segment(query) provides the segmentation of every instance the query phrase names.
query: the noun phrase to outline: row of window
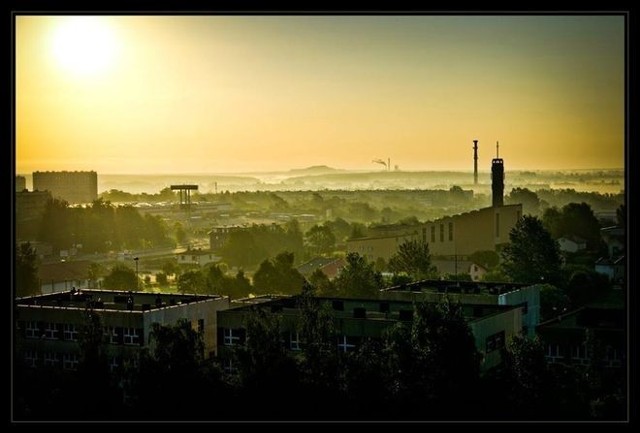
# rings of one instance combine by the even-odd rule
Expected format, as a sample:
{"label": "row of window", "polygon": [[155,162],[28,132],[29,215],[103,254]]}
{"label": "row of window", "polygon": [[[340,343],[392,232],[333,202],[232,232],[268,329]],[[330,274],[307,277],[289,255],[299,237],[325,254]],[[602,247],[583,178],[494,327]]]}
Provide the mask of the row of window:
{"label": "row of window", "polygon": [[[448,241],[453,241],[454,237],[454,226],[453,222],[449,222],[447,226],[448,228],[448,235],[447,237]],[[444,243],[445,239],[445,224],[439,224],[439,241]],[[430,228],[430,242],[435,244],[436,240],[436,225],[431,225]],[[427,243],[427,228],[425,227],[422,232],[423,236],[423,241]]]}
{"label": "row of window", "polygon": [[[75,324],[28,321],[24,323],[25,331],[25,337],[49,340],[55,340],[78,341],[79,337],[79,327]],[[142,338],[143,330],[131,327],[105,327],[104,330],[105,341],[112,344],[138,345],[142,343]]]}
{"label": "row of window", "polygon": [[46,367],[58,367],[62,366],[64,370],[76,370],[79,363],[79,358],[78,354],[72,353],[45,352],[42,355],[42,362],[41,364],[40,354],[34,350],[24,350],[24,359],[26,366],[33,368],[42,365]]}
{"label": "row of window", "polygon": [[[73,353],[45,352],[41,354],[34,350],[24,350],[24,360],[26,365],[31,368],[35,368],[41,366],[53,368],[57,368],[61,367],[66,370],[77,370],[79,363],[79,354]],[[109,357],[109,367],[111,372],[115,371],[122,363],[121,357],[115,356]],[[136,360],[132,358],[131,362],[136,366]]]}
{"label": "row of window", "polygon": [[[244,343],[245,333],[244,329],[223,328],[223,344],[226,346],[232,346],[241,345]],[[340,351],[347,352],[354,350],[358,341],[358,337],[341,336],[337,338],[337,345]],[[301,341],[299,332],[289,332],[287,340],[287,343],[290,350],[297,351],[301,350]]]}
{"label": "row of window", "polygon": [[[566,360],[567,356],[575,363],[587,364],[589,361],[589,355],[585,344],[575,345],[568,346],[563,346],[552,343],[547,345],[546,352],[546,356],[547,360],[553,363],[556,362],[562,362]],[[615,348],[611,346],[607,346],[603,355],[603,361],[612,366],[620,365],[622,358],[621,353]]]}

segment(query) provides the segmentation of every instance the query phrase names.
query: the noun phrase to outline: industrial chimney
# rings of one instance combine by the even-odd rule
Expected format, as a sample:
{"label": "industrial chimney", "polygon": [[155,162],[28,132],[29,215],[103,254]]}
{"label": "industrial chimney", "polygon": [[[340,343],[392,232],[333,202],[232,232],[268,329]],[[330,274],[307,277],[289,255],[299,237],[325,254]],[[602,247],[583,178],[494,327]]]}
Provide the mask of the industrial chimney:
{"label": "industrial chimney", "polygon": [[492,172],[491,176],[492,182],[492,206],[495,207],[503,206],[504,184],[504,169],[503,160],[499,156],[499,144],[497,141],[496,146],[496,157],[492,161]]}
{"label": "industrial chimney", "polygon": [[473,140],[474,145],[473,150],[474,148],[474,185],[478,185],[478,153],[477,155],[478,145],[477,147],[478,140]]}

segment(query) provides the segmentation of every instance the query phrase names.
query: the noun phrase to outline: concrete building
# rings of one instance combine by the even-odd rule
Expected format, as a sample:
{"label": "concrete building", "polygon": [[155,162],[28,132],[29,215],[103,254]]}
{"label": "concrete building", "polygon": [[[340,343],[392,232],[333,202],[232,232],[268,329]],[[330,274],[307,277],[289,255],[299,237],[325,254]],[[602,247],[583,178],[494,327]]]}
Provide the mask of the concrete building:
{"label": "concrete building", "polygon": [[559,247],[562,252],[577,253],[575,252],[581,251],[586,249],[586,240],[576,236],[571,236],[569,237],[562,237],[558,239]]}
{"label": "concrete building", "polygon": [[622,306],[586,306],[541,323],[537,328],[537,332],[546,347],[546,358],[549,363],[584,366],[589,364],[592,360],[598,358],[604,367],[619,369],[626,365],[626,314]]}
{"label": "concrete building", "polygon": [[140,350],[148,346],[152,324],[171,325],[183,318],[189,320],[193,328],[202,334],[205,358],[213,356],[217,347],[216,312],[229,307],[229,298],[217,296],[167,294],[98,290],[82,290],[20,298],[15,301],[15,348],[29,367],[57,367],[69,370],[77,369],[80,359],[79,339],[86,320],[86,309],[91,307],[100,317],[104,332],[104,342],[112,371],[125,362],[134,362]]}
{"label": "concrete building", "polygon": [[53,197],[49,191],[22,191],[15,193],[15,212],[16,222],[25,223],[38,221],[44,213],[47,202]]}
{"label": "concrete building", "polygon": [[380,299],[399,300],[417,302],[441,302],[446,295],[452,302],[459,302],[466,305],[499,305],[521,307],[522,311],[519,327],[525,335],[531,337],[535,336],[535,331],[540,321],[540,293],[539,286],[514,283],[477,282],[461,281],[423,280],[417,282],[386,288],[380,291]]}
{"label": "concrete building", "polygon": [[595,271],[608,277],[610,281],[616,284],[623,284],[626,276],[626,263],[625,256],[619,256],[621,257],[607,258],[608,257],[599,258],[595,263]]}
{"label": "concrete building", "polygon": [[515,204],[495,207],[489,207],[456,215],[445,217],[416,226],[411,230],[405,229],[404,233],[387,236],[352,239],[347,241],[347,252],[356,252],[372,261],[382,257],[386,262],[397,250],[398,246],[406,241],[420,239],[424,242],[429,243],[429,249],[432,256],[466,256],[478,251],[496,250],[499,246],[509,243],[509,233],[522,215],[522,204]]}
{"label": "concrete building", "polygon": [[[328,307],[333,320],[338,350],[345,352],[355,350],[364,338],[380,339],[384,331],[398,322],[412,320],[414,306],[411,301],[335,298],[317,298],[320,303]],[[290,350],[295,351],[304,350],[298,327],[301,314],[297,297],[267,297],[262,301],[255,298],[249,300],[248,304],[218,312],[218,354],[227,373],[233,373],[235,369],[231,356],[234,346],[243,344],[246,337],[246,316],[251,313],[253,307],[261,308],[269,314],[277,315],[281,325],[283,343]],[[481,367],[484,370],[498,365],[502,362],[500,350],[508,339],[520,333],[522,307],[481,304],[479,305],[463,305],[463,313],[475,338],[476,348],[483,356]]]}
{"label": "concrete building", "polygon": [[26,186],[26,177],[18,175],[15,178],[15,192],[21,192],[27,189]]}
{"label": "concrete building", "polygon": [[33,173],[33,189],[39,191],[49,191],[52,195],[55,198],[64,200],[71,204],[90,203],[97,199],[97,173],[94,171],[62,171],[56,172],[52,171],[42,172],[37,171]]}
{"label": "concrete building", "polygon": [[616,226],[607,227],[599,230],[604,241],[607,245],[609,258],[617,257],[625,253],[626,245],[625,229],[622,227]]}
{"label": "concrete building", "polygon": [[48,263],[44,263],[39,266],[38,275],[42,294],[47,294],[68,291],[72,289],[81,290],[92,288],[91,285],[99,283],[90,281],[90,269],[92,262],[87,260],[76,260],[71,261]]}
{"label": "concrete building", "polygon": [[178,265],[193,265],[204,266],[210,263],[215,263],[221,260],[221,258],[216,256],[212,251],[208,250],[202,250],[198,249],[192,250],[190,249],[182,253],[177,254],[176,257]]}

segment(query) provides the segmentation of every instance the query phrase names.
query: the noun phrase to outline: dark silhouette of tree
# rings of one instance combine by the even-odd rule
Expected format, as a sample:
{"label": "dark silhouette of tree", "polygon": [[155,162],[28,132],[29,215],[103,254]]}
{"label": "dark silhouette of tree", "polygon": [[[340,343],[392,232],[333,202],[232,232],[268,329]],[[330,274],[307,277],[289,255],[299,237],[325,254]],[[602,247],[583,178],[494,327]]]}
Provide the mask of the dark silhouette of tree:
{"label": "dark silhouette of tree", "polygon": [[398,250],[389,260],[388,266],[391,271],[396,274],[404,272],[413,278],[414,281],[430,278],[435,275],[436,270],[431,264],[431,258],[429,250],[429,244],[420,240],[407,240],[398,246]]}
{"label": "dark silhouette of tree", "polygon": [[541,321],[549,320],[565,312],[571,308],[571,301],[564,290],[555,286],[548,284],[539,285],[540,295],[540,311]]}
{"label": "dark silhouette of tree", "polygon": [[543,226],[541,221],[536,217],[525,215],[516,223],[509,235],[510,242],[502,251],[503,262],[502,266],[506,274],[515,282],[530,283],[540,283],[559,284],[561,277],[561,259],[558,244]]}
{"label": "dark silhouette of tree", "polygon": [[207,284],[204,276],[200,270],[192,270],[182,273],[178,278],[177,286],[179,291],[183,294],[188,293],[203,293],[207,286]]}
{"label": "dark silhouette of tree", "polygon": [[473,253],[468,256],[468,260],[474,263],[482,266],[488,270],[494,269],[499,263],[500,259],[499,255],[495,251],[489,250],[483,251],[477,251]]}
{"label": "dark silhouette of tree", "polygon": [[611,290],[612,286],[607,276],[599,273],[592,269],[581,269],[579,268],[570,273],[566,287],[566,292],[574,307],[584,305],[605,295]]}
{"label": "dark silhouette of tree", "polygon": [[513,188],[509,194],[505,198],[505,204],[522,204],[523,210],[523,214],[529,214],[527,215],[537,216],[540,211],[540,199],[536,193],[526,188]]}
{"label": "dark silhouette of tree", "polygon": [[349,239],[355,239],[362,238],[366,237],[367,230],[365,225],[360,223],[354,222],[351,225],[351,231],[349,237]]}
{"label": "dark silhouette of tree", "polygon": [[118,290],[133,291],[138,290],[138,280],[134,270],[123,264],[116,264],[111,270],[109,274],[104,277],[104,288],[108,290]]}
{"label": "dark silhouette of tree", "polygon": [[294,257],[293,253],[284,252],[279,254],[272,260],[268,259],[262,262],[253,277],[254,287],[257,293],[284,293],[291,294],[300,293],[304,282],[304,277],[293,267]]}
{"label": "dark silhouette of tree", "polygon": [[334,248],[336,239],[330,227],[325,224],[323,225],[314,225],[306,232],[305,237],[313,254],[323,254],[330,253]]}
{"label": "dark silhouette of tree", "polygon": [[335,295],[335,288],[333,284],[328,277],[322,270],[318,268],[313,271],[308,280],[309,282],[314,288],[318,296],[331,296]]}
{"label": "dark silhouette of tree", "polygon": [[351,233],[352,227],[347,221],[342,218],[338,217],[332,221],[328,221],[323,224],[329,227],[334,234],[337,242],[341,242],[345,240]]}
{"label": "dark silhouette of tree", "polygon": [[587,241],[587,249],[595,251],[601,251],[606,247],[603,242],[600,233],[600,225],[589,204],[583,202],[581,203],[569,203],[563,207],[560,212],[554,208],[547,209],[543,216],[543,221],[545,226],[550,232],[555,239],[562,237],[578,237]]}
{"label": "dark silhouette of tree", "polygon": [[15,295],[18,297],[30,296],[40,293],[40,285],[38,277],[38,261],[35,249],[27,242],[16,246],[15,273]]}
{"label": "dark silhouette of tree", "polygon": [[617,225],[623,228],[626,228],[626,206],[625,204],[621,204],[616,210],[616,219]]}
{"label": "dark silhouette of tree", "polygon": [[373,263],[368,263],[365,258],[356,253],[348,253],[346,257],[346,265],[334,280],[334,284],[338,293],[342,296],[365,297],[377,297],[379,289],[383,288],[383,280],[381,274],[375,271]]}

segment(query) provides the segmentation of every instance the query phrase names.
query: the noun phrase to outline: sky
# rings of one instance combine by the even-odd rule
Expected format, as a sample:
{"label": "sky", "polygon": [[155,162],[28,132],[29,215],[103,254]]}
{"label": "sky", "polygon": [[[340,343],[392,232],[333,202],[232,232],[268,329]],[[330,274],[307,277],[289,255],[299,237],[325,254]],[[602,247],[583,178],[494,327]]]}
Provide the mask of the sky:
{"label": "sky", "polygon": [[343,169],[380,170],[374,159],[390,160],[392,170],[473,170],[473,139],[478,140],[479,170],[489,170],[498,140],[506,170],[624,168],[624,16],[94,16],[16,16],[15,20],[15,133],[16,174],[48,170],[94,170],[102,174],[224,173],[285,170],[320,165]]}

